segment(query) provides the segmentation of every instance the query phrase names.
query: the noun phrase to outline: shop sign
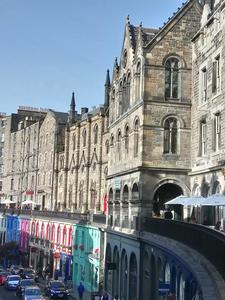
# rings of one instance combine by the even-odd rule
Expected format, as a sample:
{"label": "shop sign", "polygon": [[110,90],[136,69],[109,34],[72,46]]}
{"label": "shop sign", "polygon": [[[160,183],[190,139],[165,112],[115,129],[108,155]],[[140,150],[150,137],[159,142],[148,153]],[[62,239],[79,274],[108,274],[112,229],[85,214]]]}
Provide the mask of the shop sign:
{"label": "shop sign", "polygon": [[121,180],[119,179],[115,179],[114,182],[114,187],[115,189],[119,189],[120,191],[121,187]]}

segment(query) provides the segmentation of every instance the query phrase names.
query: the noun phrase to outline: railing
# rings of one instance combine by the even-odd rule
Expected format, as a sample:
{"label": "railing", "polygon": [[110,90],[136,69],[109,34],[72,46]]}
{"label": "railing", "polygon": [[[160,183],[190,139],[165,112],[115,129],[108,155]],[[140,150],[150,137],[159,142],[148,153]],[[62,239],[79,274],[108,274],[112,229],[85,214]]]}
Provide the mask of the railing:
{"label": "railing", "polygon": [[197,251],[209,260],[223,277],[225,280],[225,262],[224,258],[225,252],[225,234],[215,230],[202,225],[197,224],[193,224],[179,221],[160,219],[154,218],[144,218],[141,222],[141,231],[145,231],[164,236],[180,242]]}
{"label": "railing", "polygon": [[104,214],[93,214],[93,222],[96,223],[102,224],[106,224],[106,215]]}
{"label": "railing", "polygon": [[83,213],[79,213],[73,212],[74,213],[69,212],[49,211],[44,210],[44,211],[35,210],[31,210],[13,209],[6,209],[0,208],[0,212],[11,214],[24,215],[40,217],[45,217],[52,218],[63,219],[76,220],[80,222],[87,222],[90,220],[90,216],[87,214]]}

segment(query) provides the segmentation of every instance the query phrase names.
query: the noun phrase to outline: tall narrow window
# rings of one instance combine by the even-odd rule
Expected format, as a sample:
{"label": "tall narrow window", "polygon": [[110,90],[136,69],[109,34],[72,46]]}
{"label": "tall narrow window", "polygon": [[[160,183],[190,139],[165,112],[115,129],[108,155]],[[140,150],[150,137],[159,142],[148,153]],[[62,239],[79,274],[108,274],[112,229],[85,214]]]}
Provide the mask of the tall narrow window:
{"label": "tall narrow window", "polygon": [[123,79],[122,95],[122,112],[123,114],[126,110],[127,100],[127,87],[126,78]]}
{"label": "tall narrow window", "polygon": [[119,85],[118,97],[119,95],[118,100],[117,114],[119,117],[122,113],[122,109],[123,97],[123,85],[122,80]]}
{"label": "tall narrow window", "polygon": [[165,68],[165,96],[168,100],[168,98],[177,99],[179,98],[179,60],[176,58],[171,58],[167,60]]}
{"label": "tall narrow window", "polygon": [[72,139],[73,150],[75,150],[76,146],[76,137],[74,133]]}
{"label": "tall narrow window", "polygon": [[202,70],[201,74],[202,90],[202,102],[208,101],[207,100],[207,70],[205,66]]}
{"label": "tall narrow window", "polygon": [[118,150],[118,158],[120,161],[121,157],[121,133],[119,130],[117,137],[117,142],[118,148],[117,146]]}
{"label": "tall narrow window", "polygon": [[212,73],[212,92],[215,93],[219,92],[220,86],[220,55],[218,55],[213,62]]}
{"label": "tall narrow window", "polygon": [[136,101],[140,100],[140,80],[141,66],[140,62],[138,62],[135,75],[135,99]]}
{"label": "tall narrow window", "polygon": [[130,72],[127,77],[126,90],[126,103],[125,107],[126,105],[126,110],[128,110],[130,106],[130,93],[131,81],[131,77]]}
{"label": "tall narrow window", "polygon": [[129,151],[129,128],[130,127],[126,126],[125,133],[125,151],[127,155]]}
{"label": "tall narrow window", "polygon": [[135,120],[134,129],[134,156],[135,158],[138,154],[139,148],[139,120],[137,119]]}
{"label": "tall narrow window", "polygon": [[173,118],[169,118],[165,121],[164,128],[164,153],[173,154],[177,153],[177,135],[178,131],[177,124],[177,119]]}
{"label": "tall narrow window", "polygon": [[98,128],[97,123],[94,128],[94,144],[97,144],[98,140]]}
{"label": "tall narrow window", "polygon": [[214,120],[214,131],[213,129],[214,134],[213,147],[214,151],[218,151],[220,149],[221,137],[221,116],[218,112],[214,117],[213,122]]}
{"label": "tall narrow window", "polygon": [[83,147],[86,147],[86,130],[84,129],[82,134],[83,142]]}
{"label": "tall narrow window", "polygon": [[203,120],[200,125],[201,129],[200,127],[201,130],[200,135],[200,140],[201,154],[203,157],[206,153],[206,122],[207,121]]}

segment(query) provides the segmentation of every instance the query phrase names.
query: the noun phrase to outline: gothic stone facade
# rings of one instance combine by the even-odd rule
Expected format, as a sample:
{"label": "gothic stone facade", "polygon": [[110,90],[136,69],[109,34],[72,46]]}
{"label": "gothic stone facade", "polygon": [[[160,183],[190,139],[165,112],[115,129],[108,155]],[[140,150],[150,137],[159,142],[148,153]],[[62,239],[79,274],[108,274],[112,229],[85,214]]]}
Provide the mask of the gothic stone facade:
{"label": "gothic stone facade", "polygon": [[192,64],[192,47],[191,40],[199,28],[202,9],[198,1],[189,1],[159,30],[131,26],[128,19],[125,28],[125,32],[120,63],[115,62],[111,87],[109,132],[110,136],[110,149],[108,182],[110,223],[115,226],[131,228],[135,227],[136,217],[140,215],[150,215],[155,201],[159,201],[159,210],[165,202],[181,194],[190,194],[190,187],[188,172],[190,168],[191,114],[191,86]]}
{"label": "gothic stone facade", "polygon": [[[211,10],[211,6],[208,2],[204,8],[201,23],[201,28],[194,38],[193,63],[193,86],[192,117],[192,160],[191,185],[192,194],[206,196],[217,193],[223,193],[225,187],[224,183],[225,147],[224,133],[225,107],[224,101],[225,93],[225,77],[223,76],[225,71],[225,10],[224,1],[215,1],[214,10]],[[208,215],[210,222],[213,222],[213,215]]]}

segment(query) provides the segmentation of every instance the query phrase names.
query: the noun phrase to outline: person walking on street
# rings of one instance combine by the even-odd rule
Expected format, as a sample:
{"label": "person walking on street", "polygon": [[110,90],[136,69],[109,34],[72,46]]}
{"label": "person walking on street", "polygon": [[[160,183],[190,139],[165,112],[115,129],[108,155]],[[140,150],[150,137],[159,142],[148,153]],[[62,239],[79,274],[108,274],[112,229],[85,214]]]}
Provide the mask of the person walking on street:
{"label": "person walking on street", "polygon": [[101,300],[110,300],[109,297],[108,293],[106,292],[107,291],[103,292],[103,294],[100,299]]}
{"label": "person walking on street", "polygon": [[83,298],[84,288],[84,286],[81,281],[80,283],[77,290],[78,290],[79,298],[79,300],[82,300]]}

